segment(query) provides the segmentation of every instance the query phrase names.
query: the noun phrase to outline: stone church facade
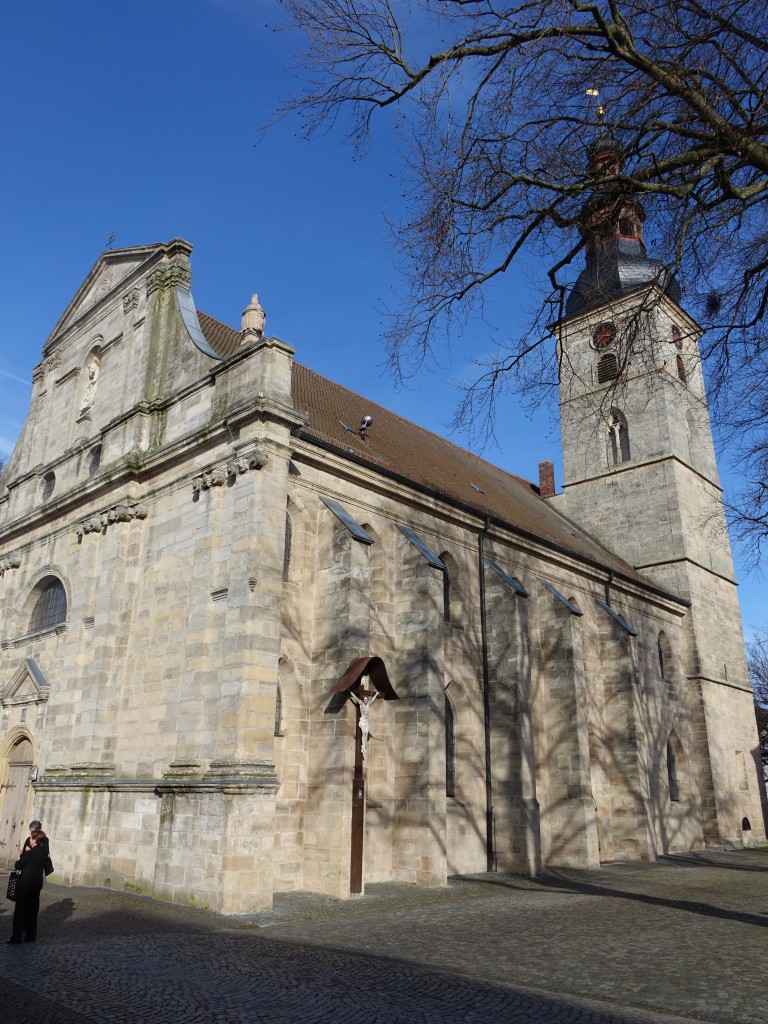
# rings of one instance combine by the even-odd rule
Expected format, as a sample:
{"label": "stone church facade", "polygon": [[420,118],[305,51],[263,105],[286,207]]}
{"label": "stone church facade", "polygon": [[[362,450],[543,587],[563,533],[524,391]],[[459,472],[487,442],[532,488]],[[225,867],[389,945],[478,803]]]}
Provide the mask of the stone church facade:
{"label": "stone church facade", "polygon": [[[67,882],[121,888],[238,915],[270,906],[274,892],[305,888],[341,897],[382,879],[442,886],[451,874],[493,870],[534,874],[554,865],[590,866],[693,849],[764,841],[763,791],[739,613],[698,353],[697,327],[679,307],[672,284],[632,276],[596,298],[587,279],[556,331],[565,370],[562,389],[565,488],[557,495],[548,463],[538,485],[516,478],[294,362],[292,348],[264,333],[265,317],[255,295],[236,330],[194,309],[189,243],[176,241],[103,253],[45,344],[25,427],[0,482],[0,784],[0,856],[10,863],[33,813],[51,835],[58,879]],[[360,693],[371,695],[367,748],[361,755]]]}

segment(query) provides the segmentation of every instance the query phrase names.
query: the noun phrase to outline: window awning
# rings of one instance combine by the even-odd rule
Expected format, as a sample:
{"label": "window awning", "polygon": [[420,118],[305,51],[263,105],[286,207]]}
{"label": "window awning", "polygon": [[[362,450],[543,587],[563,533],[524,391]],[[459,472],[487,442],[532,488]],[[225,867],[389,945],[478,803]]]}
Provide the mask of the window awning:
{"label": "window awning", "polygon": [[321,495],[320,499],[345,527],[354,539],[366,544],[373,544],[374,540],[363,528],[346,510],[339,502],[334,499],[328,498]]}
{"label": "window awning", "polygon": [[400,531],[408,540],[424,557],[430,566],[445,571],[448,567],[411,528],[400,524],[396,524]]}
{"label": "window awning", "polygon": [[352,689],[357,685],[363,675],[367,675],[374,687],[384,700],[399,699],[390,682],[383,660],[376,656],[365,656],[353,660],[333,688],[332,693],[342,693]]}
{"label": "window awning", "polygon": [[517,579],[513,577],[494,561],[490,559],[486,559],[486,565],[490,568],[517,594],[521,596],[528,597],[528,592],[522,584]]}
{"label": "window awning", "polygon": [[582,616],[583,612],[575,605],[571,602],[559,591],[545,580],[539,579],[539,582],[555,597],[575,616]]}
{"label": "window awning", "polygon": [[605,602],[598,598],[595,598],[596,603],[603,609],[632,637],[636,637],[639,635],[616,610],[611,607]]}

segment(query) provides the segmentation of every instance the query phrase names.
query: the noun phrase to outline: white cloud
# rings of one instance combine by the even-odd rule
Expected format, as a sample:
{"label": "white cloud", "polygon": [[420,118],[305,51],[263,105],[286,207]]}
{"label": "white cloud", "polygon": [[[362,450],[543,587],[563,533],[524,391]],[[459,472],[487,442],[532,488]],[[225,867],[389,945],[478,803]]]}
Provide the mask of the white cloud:
{"label": "white cloud", "polygon": [[31,389],[32,385],[30,381],[24,379],[4,370],[0,370],[0,375],[15,381],[21,384],[25,385]]}

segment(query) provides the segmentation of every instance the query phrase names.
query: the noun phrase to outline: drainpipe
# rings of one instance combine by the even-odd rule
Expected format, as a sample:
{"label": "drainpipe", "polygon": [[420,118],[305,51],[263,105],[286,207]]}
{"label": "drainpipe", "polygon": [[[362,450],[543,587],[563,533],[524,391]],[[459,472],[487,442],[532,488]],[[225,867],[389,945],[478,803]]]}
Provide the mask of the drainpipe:
{"label": "drainpipe", "polygon": [[605,603],[610,606],[611,602],[610,592],[613,581],[614,575],[614,570],[610,568],[608,575],[605,585]]}
{"label": "drainpipe", "polygon": [[496,870],[494,823],[494,814],[492,798],[492,767],[490,733],[490,702],[486,607],[484,568],[484,543],[485,535],[490,527],[490,518],[487,517],[478,535],[478,556],[482,665],[485,761],[486,817],[486,849],[487,871],[491,872]]}

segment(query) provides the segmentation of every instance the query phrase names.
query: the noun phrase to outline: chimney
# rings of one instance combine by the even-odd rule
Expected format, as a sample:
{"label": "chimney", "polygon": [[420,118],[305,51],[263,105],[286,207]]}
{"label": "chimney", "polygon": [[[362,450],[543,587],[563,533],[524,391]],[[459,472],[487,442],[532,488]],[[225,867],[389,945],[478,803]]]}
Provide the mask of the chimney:
{"label": "chimney", "polygon": [[543,461],[539,463],[539,488],[540,496],[544,498],[549,498],[555,496],[554,466],[551,461]]}

